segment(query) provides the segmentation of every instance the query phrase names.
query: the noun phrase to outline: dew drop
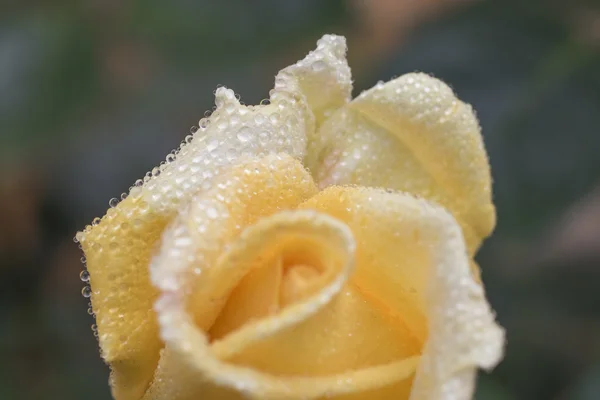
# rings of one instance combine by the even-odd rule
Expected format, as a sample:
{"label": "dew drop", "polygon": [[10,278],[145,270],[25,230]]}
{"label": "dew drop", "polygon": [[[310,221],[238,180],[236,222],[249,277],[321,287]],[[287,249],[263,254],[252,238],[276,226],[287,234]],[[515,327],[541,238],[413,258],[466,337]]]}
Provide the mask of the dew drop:
{"label": "dew drop", "polygon": [[218,212],[215,208],[211,207],[209,207],[206,212],[208,217],[211,219],[216,219],[218,216]]}
{"label": "dew drop", "polygon": [[216,149],[217,148],[219,143],[217,139],[212,139],[207,143],[207,147],[206,147],[209,152],[210,152]]}
{"label": "dew drop", "polygon": [[109,201],[109,206],[112,208],[116,207],[118,205],[119,201],[117,198],[111,198]]}
{"label": "dew drop", "polygon": [[90,298],[92,293],[91,288],[89,286],[85,286],[82,290],[81,292],[83,297],[88,298]]}
{"label": "dew drop", "polygon": [[321,60],[320,60],[313,62],[312,66],[311,66],[314,72],[319,72],[324,70],[327,66],[325,62]]}
{"label": "dew drop", "polygon": [[91,307],[87,309],[87,313],[90,315],[94,315],[93,309]]}
{"label": "dew drop", "polygon": [[141,187],[137,185],[130,189],[130,196],[134,199],[135,199],[139,198],[142,192],[142,191]]}
{"label": "dew drop", "polygon": [[88,271],[86,270],[82,270],[80,273],[80,280],[84,282],[88,282],[90,278],[90,275]]}
{"label": "dew drop", "polygon": [[247,142],[251,139],[252,135],[252,134],[249,128],[247,127],[243,127],[238,131],[237,136],[238,140],[243,143]]}
{"label": "dew drop", "polygon": [[260,105],[268,105],[270,104],[270,100],[268,99],[263,99],[262,101],[261,99]]}
{"label": "dew drop", "polygon": [[210,120],[208,118],[204,118],[199,121],[199,128],[203,130],[205,130],[210,124]]}

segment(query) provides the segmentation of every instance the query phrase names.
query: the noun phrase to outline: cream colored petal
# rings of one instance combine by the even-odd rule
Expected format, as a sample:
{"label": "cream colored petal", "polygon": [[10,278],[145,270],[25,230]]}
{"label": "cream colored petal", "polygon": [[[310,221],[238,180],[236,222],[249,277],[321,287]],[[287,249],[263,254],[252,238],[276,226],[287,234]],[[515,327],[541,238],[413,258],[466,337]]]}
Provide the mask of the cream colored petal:
{"label": "cream colored petal", "polygon": [[166,162],[155,168],[131,188],[129,197],[107,213],[98,224],[93,224],[77,235],[87,258],[88,269],[91,275],[92,303],[97,319],[100,345],[104,359],[111,365],[113,393],[118,400],[138,399],[150,380],[158,358],[158,351],[162,345],[157,335],[156,322],[151,307],[157,292],[149,283],[147,267],[149,259],[163,228],[173,217],[179,207],[189,201],[196,192],[210,190],[217,176],[233,166],[269,154],[286,153],[300,160],[305,155],[306,137],[314,134],[314,110],[320,114],[344,100],[339,80],[328,86],[328,96],[315,97],[312,88],[333,77],[349,81],[349,71],[344,59],[345,45],[343,38],[327,36],[320,41],[317,49],[304,60],[280,73],[276,80],[276,88],[272,91],[270,105],[242,106],[230,89],[220,88],[216,91],[216,109],[210,117],[200,121],[200,129],[184,141],[178,149],[167,156]]}
{"label": "cream colored petal", "polygon": [[[383,328],[373,332],[381,338],[396,339],[394,347],[377,347],[381,342],[374,340],[366,344],[364,351],[356,351],[357,343],[349,341],[353,350],[337,354],[337,366],[331,375],[325,368],[319,376],[309,377],[312,373],[283,375],[273,372],[276,364],[255,366],[243,363],[252,362],[252,350],[272,344],[273,348],[265,350],[263,360],[270,358],[285,365],[289,358],[274,350],[283,348],[286,334],[290,336],[287,347],[300,355],[297,329],[307,329],[306,321],[318,316],[313,323],[328,322],[330,328],[347,327],[346,332],[366,336],[367,327],[362,330],[351,309],[364,299],[355,295],[346,296],[339,302],[334,301],[351,271],[353,252],[351,232],[343,225],[329,217],[311,212],[288,212],[271,217],[274,198],[282,195],[291,200],[277,202],[293,209],[314,188],[302,183],[311,180],[301,165],[287,158],[289,165],[258,166],[258,173],[253,166],[241,167],[239,173],[223,177],[214,189],[197,197],[164,234],[161,252],[153,262],[153,280],[163,293],[156,307],[166,344],[153,382],[144,399],[170,400],[239,398],[276,399],[315,398],[326,395],[358,400],[358,393],[374,393],[392,399],[409,386],[418,358],[412,357],[344,372],[342,358],[358,363],[359,358],[377,351],[380,358],[413,354],[399,338],[406,337],[404,327],[383,323],[386,313],[363,306],[361,313],[365,326],[379,321]],[[269,267],[275,254],[283,254],[282,265],[323,265],[323,282],[318,288],[305,292],[293,290],[288,299],[298,296],[273,314],[269,309],[273,302],[271,280],[277,281],[276,274],[256,269],[257,263]],[[254,311],[242,304],[250,285],[256,285],[255,299],[245,299],[257,307]],[[315,332],[314,344],[332,339],[313,328]],[[303,186],[302,195],[289,196]],[[262,275],[268,279],[257,283],[255,278]],[[256,222],[240,235],[240,229]],[[241,306],[239,316],[234,315],[237,306]],[[236,303],[228,310],[229,301]],[[230,314],[223,322],[223,314]]]}
{"label": "cream colored petal", "polygon": [[[375,390],[380,390],[385,386],[395,387],[395,400],[400,392],[408,392],[411,386],[413,373],[402,368],[413,364],[420,354],[421,345],[403,323],[402,319],[388,313],[388,309],[364,293],[353,284],[348,284],[336,296],[313,315],[289,328],[283,327],[270,336],[253,335],[261,324],[251,324],[211,344],[215,356],[224,361],[281,377],[308,376],[320,379],[355,375],[355,381],[346,390],[358,398],[369,399]],[[385,384],[375,375],[370,375],[371,381],[362,381],[361,375],[355,372],[369,370],[380,370],[385,378]],[[309,394],[304,390],[294,394],[293,398],[300,398]],[[400,366],[403,373],[394,376]],[[330,397],[338,398],[329,393]]]}
{"label": "cream colored petal", "polygon": [[364,291],[388,306],[395,314],[400,316],[415,335],[425,340],[424,349],[411,396],[414,400],[470,399],[477,367],[492,368],[501,358],[504,338],[502,329],[495,324],[493,314],[486,300],[482,286],[476,282],[470,272],[469,259],[460,227],[449,213],[440,207],[406,194],[378,189],[331,187],[304,203],[301,207],[325,212],[345,222],[353,230],[357,245],[357,267],[351,281]]}
{"label": "cream colored petal", "polygon": [[228,293],[247,271],[238,276],[214,266],[222,254],[245,227],[280,210],[292,209],[305,200],[315,194],[317,190],[309,174],[300,162],[285,154],[269,156],[239,165],[218,177],[213,188],[194,197],[188,206],[182,209],[177,220],[172,223],[175,227],[163,235],[163,242],[168,241],[175,243],[181,251],[161,252],[152,263],[154,284],[163,291],[175,291],[186,296],[186,301],[190,308],[196,323],[202,330],[211,327],[227,298]]}
{"label": "cream colored petal", "polygon": [[321,126],[314,140],[309,141],[307,164],[321,187],[337,184],[356,184],[365,186],[390,188],[409,192],[439,203],[451,211],[463,228],[470,254],[474,254],[483,239],[489,235],[495,225],[495,211],[491,199],[491,181],[489,167],[477,120],[471,107],[457,99],[451,89],[442,82],[425,74],[410,73],[384,84],[379,84],[359,96],[347,106],[337,112]]}
{"label": "cream colored petal", "polygon": [[[419,357],[413,357],[385,364],[323,376],[309,377],[310,369],[301,375],[283,373],[241,364],[227,358],[244,353],[246,349],[261,345],[272,338],[276,341],[283,331],[293,336],[302,325],[334,301],[352,271],[354,242],[351,233],[346,226],[332,218],[315,212],[286,212],[262,219],[245,231],[216,262],[211,287],[228,287],[232,289],[239,280],[253,268],[255,260],[270,259],[271,251],[280,252],[299,239],[313,241],[312,249],[324,257],[326,282],[320,289],[301,302],[291,304],[275,315],[249,322],[220,341],[210,344],[206,332],[193,323],[193,317],[186,311],[185,302],[180,290],[165,290],[157,306],[163,335],[167,344],[155,381],[147,395],[147,399],[185,400],[199,398],[213,399],[250,397],[260,399],[306,399],[324,396],[331,397],[377,388],[411,377]],[[187,253],[189,249],[176,246],[181,234],[173,234],[179,229],[174,225],[172,233],[166,236],[162,252]],[[276,359],[280,362],[291,361],[283,352],[264,351],[262,362],[269,358]],[[172,264],[160,262],[154,266],[158,272],[177,271]],[[294,336],[287,346],[290,351],[300,344]],[[172,261],[172,257],[166,256],[161,261]],[[235,277],[231,283],[229,277]]]}
{"label": "cream colored petal", "polygon": [[346,58],[346,41],[344,37],[333,35],[325,35],[317,42],[317,48],[295,64],[284,69],[276,76],[275,91],[282,90],[286,92],[294,92],[296,86],[303,95],[316,119],[318,125],[336,110],[349,102],[352,89],[351,73]]}
{"label": "cream colored petal", "polygon": [[167,212],[187,201],[199,190],[208,190],[214,178],[226,167],[253,158],[276,153],[286,153],[297,159],[303,159],[306,149],[306,137],[314,135],[315,117],[330,112],[348,102],[351,90],[350,71],[345,58],[346,46],[344,37],[326,35],[317,42],[317,48],[295,64],[284,69],[276,76],[274,89],[270,93],[270,104],[255,106],[242,106],[232,90],[221,87],[216,90],[216,109],[209,118],[200,121],[200,129],[180,146],[177,152],[167,157],[167,163],[161,165],[144,185],[142,193],[153,209]]}
{"label": "cream colored petal", "polygon": [[142,396],[151,379],[158,360],[158,351],[162,347],[152,306],[158,292],[150,283],[148,267],[150,260],[153,246],[158,240],[169,219],[164,216],[153,213],[146,202],[135,194],[130,196],[117,207],[109,209],[100,223],[88,229],[78,237],[85,254],[90,277],[92,292],[91,300],[98,328],[98,337],[102,356],[111,368],[111,383],[113,395],[117,400],[137,400]]}
{"label": "cream colored petal", "polygon": [[[78,236],[86,256],[92,290],[92,303],[96,318],[102,355],[112,368],[111,383],[114,397],[118,400],[137,400],[142,396],[151,380],[158,361],[158,353],[163,345],[158,335],[156,319],[152,306],[157,297],[157,290],[149,283],[149,266],[151,257],[165,227],[175,212],[175,202],[159,208],[146,197],[154,190],[144,187],[132,190],[129,197],[114,208],[110,209],[100,223],[89,228]],[[213,193],[221,185],[234,185],[246,197],[256,193],[257,202],[247,210],[240,211],[255,218],[263,212],[272,213],[280,207],[286,208],[298,204],[316,191],[312,180],[300,163],[289,156],[272,155],[260,160],[249,162],[230,168],[230,172],[218,177],[219,181],[214,183]],[[224,224],[214,230],[234,233],[235,229]],[[217,208],[207,210],[210,216]]]}

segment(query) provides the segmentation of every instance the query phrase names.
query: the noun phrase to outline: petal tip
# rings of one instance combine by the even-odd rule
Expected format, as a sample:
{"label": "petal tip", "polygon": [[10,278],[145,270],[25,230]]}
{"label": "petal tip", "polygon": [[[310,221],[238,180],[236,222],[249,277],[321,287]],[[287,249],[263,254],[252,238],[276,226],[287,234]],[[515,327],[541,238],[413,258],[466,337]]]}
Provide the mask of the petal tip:
{"label": "petal tip", "polygon": [[227,104],[231,104],[239,106],[240,104],[238,100],[235,95],[234,91],[224,86],[221,86],[216,89],[215,94],[215,104],[217,107],[221,107]]}
{"label": "petal tip", "polygon": [[340,35],[332,34],[324,34],[317,42],[318,49],[329,48],[337,57],[345,57],[347,50],[347,42],[345,37]]}

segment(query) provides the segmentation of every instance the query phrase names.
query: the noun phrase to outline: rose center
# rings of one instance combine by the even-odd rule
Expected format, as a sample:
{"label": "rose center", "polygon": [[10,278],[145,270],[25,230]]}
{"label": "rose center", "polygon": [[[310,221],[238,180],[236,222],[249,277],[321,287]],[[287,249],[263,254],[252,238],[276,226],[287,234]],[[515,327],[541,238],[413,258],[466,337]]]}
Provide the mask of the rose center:
{"label": "rose center", "polygon": [[254,266],[240,281],[231,292],[223,308],[209,332],[211,340],[219,339],[249,322],[275,314],[285,307],[303,300],[315,293],[325,285],[332,269],[332,263],[338,262],[335,255],[327,253],[323,246],[311,238],[300,235],[285,238],[263,253],[261,257],[253,262]]}
{"label": "rose center", "polygon": [[295,265],[288,268],[284,269],[280,290],[280,306],[284,306],[293,303],[302,297],[302,293],[305,293],[310,287],[312,282],[319,276],[319,272],[314,269],[313,267],[305,265]]}

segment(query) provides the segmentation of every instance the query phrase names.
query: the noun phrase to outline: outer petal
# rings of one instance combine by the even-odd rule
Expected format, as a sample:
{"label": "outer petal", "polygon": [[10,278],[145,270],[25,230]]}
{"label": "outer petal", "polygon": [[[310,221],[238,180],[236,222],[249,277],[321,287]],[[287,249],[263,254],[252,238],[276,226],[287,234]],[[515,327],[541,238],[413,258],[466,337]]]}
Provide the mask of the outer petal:
{"label": "outer petal", "polygon": [[321,126],[314,141],[309,142],[308,164],[321,187],[336,184],[356,184],[366,186],[385,187],[414,193],[441,204],[450,210],[462,226],[470,254],[474,253],[482,241],[493,229],[495,222],[495,212],[491,199],[491,181],[489,167],[477,120],[470,106],[457,99],[451,89],[441,81],[424,74],[407,74],[385,84],[380,84],[363,93],[346,107],[340,110]]}
{"label": "outer petal", "polygon": [[275,90],[285,89],[292,81],[298,85],[316,119],[318,126],[326,118],[330,116],[334,111],[348,103],[351,97],[352,86],[351,73],[346,58],[346,41],[344,37],[333,35],[325,35],[317,42],[317,49],[295,64],[282,70],[276,77]]}
{"label": "outer petal", "polygon": [[282,152],[301,160],[305,154],[306,137],[314,134],[314,111],[321,114],[345,99],[338,83],[330,84],[325,96],[316,97],[312,91],[313,87],[333,77],[350,77],[344,57],[345,45],[344,39],[328,36],[319,41],[319,47],[304,60],[282,72],[276,79],[276,88],[272,91],[270,104],[253,107],[242,106],[231,91],[220,87],[216,92],[216,108],[211,117],[200,122],[200,130],[188,137],[178,150],[167,156],[167,162],[149,172],[144,180],[137,181],[128,198],[106,214],[99,223],[89,227],[77,235],[87,258],[87,266],[91,275],[92,303],[97,320],[100,345],[104,359],[111,365],[113,394],[118,400],[139,399],[152,377],[162,345],[157,333],[157,325],[151,306],[158,292],[148,283],[148,262],[164,227],[173,217],[181,205],[189,201],[196,192],[211,188],[216,177],[233,166],[264,155]]}
{"label": "outer petal", "polygon": [[182,145],[177,154],[166,157],[169,162],[153,170],[151,176],[131,189],[130,197],[109,211],[101,221],[77,235],[85,253],[93,291],[92,304],[96,315],[101,349],[104,359],[111,364],[113,393],[118,400],[139,399],[150,380],[158,358],[158,351],[162,345],[158,337],[152,304],[156,298],[156,290],[151,287],[148,277],[149,259],[162,230],[173,217],[180,204],[185,204],[196,191],[209,189],[215,177],[231,166],[260,155],[282,151],[298,158],[303,157],[307,127],[304,110],[286,99],[283,92],[277,92],[277,100],[268,106],[251,108],[240,105],[232,91],[220,87],[216,96],[217,108],[209,120],[209,126],[203,131],[198,131],[189,142]]}
{"label": "outer petal", "polygon": [[392,311],[401,316],[416,335],[426,338],[424,350],[410,399],[427,400],[450,399],[459,400],[471,398],[477,367],[491,368],[501,359],[504,336],[502,329],[496,325],[482,288],[470,274],[469,261],[461,231],[454,218],[442,208],[406,194],[388,192],[376,189],[334,187],[321,192],[300,207],[326,212],[346,222],[354,233],[357,244],[357,269],[351,280],[361,289],[390,307]]}

